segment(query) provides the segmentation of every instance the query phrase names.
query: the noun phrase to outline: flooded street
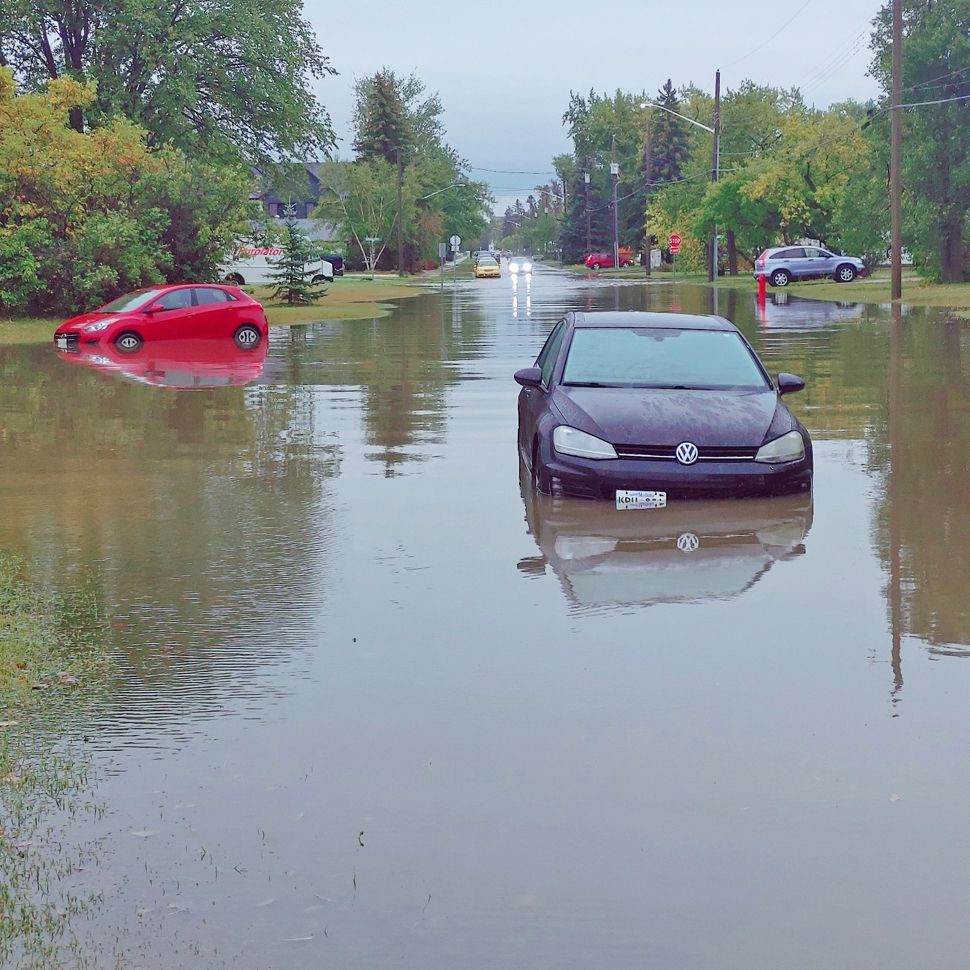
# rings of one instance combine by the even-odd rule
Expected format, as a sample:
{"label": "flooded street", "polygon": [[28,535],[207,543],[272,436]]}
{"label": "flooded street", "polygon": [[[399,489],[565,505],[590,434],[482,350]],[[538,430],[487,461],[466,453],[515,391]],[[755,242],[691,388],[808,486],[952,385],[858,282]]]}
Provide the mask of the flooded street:
{"label": "flooded street", "polygon": [[[110,619],[115,660],[109,706],[85,730],[106,815],[79,824],[78,838],[100,841],[100,863],[75,878],[105,896],[97,914],[77,928],[100,966],[279,968],[703,968],[962,968],[969,945],[970,847],[964,834],[970,791],[970,323],[940,310],[907,310],[894,322],[886,307],[815,302],[776,292],[761,311],[750,293],[575,279],[542,267],[532,281],[468,280],[401,303],[389,318],[274,330],[265,362],[171,360],[125,371],[124,361],[67,359],[48,346],[0,347],[0,543],[54,585],[93,584]],[[804,377],[807,389],[785,400],[815,438],[815,495],[733,502],[672,502],[666,510],[616,512],[606,504],[535,496],[518,479],[515,369],[531,364],[550,328],[568,308],[716,311],[740,326],[770,369]]]}

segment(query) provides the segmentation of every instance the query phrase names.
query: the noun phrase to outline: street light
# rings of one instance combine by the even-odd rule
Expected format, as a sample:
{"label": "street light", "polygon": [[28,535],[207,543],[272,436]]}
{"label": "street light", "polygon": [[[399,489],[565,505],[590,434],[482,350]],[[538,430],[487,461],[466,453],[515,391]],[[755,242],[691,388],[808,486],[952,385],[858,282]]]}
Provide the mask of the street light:
{"label": "street light", "polygon": [[[716,86],[714,127],[708,126],[696,120],[679,113],[665,106],[651,102],[644,102],[640,103],[640,108],[656,108],[675,116],[690,124],[702,129],[714,136],[712,179],[715,183],[719,181],[720,138],[719,97],[720,74],[718,70]],[[715,224],[709,270],[709,279],[712,283],[717,277],[717,257],[718,253],[717,228]]]}

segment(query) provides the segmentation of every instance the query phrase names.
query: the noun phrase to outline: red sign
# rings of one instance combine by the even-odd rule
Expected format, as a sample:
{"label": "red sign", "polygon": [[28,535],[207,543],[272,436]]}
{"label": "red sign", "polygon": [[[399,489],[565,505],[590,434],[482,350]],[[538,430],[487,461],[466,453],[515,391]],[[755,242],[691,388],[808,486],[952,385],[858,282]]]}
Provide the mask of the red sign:
{"label": "red sign", "polygon": [[676,255],[679,254],[682,239],[680,235],[676,233],[671,233],[669,237],[669,250],[672,255]]}

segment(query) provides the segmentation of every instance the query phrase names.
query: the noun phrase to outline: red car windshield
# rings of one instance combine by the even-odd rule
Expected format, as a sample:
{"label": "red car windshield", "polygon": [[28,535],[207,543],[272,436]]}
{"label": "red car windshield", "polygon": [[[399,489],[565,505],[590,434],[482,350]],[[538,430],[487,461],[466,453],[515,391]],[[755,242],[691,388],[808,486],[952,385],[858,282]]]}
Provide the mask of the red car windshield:
{"label": "red car windshield", "polygon": [[104,313],[119,313],[128,312],[139,309],[164,292],[160,289],[150,289],[127,294],[116,299],[102,306],[95,312]]}

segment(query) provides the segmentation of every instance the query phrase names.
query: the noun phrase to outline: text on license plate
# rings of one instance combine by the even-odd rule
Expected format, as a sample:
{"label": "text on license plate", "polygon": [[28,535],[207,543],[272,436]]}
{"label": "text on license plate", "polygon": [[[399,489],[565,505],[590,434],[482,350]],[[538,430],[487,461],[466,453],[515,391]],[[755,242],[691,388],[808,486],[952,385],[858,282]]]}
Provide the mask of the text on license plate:
{"label": "text on license plate", "polygon": [[654,509],[666,507],[666,492],[658,491],[630,490],[616,490],[616,508],[620,510],[633,509]]}

